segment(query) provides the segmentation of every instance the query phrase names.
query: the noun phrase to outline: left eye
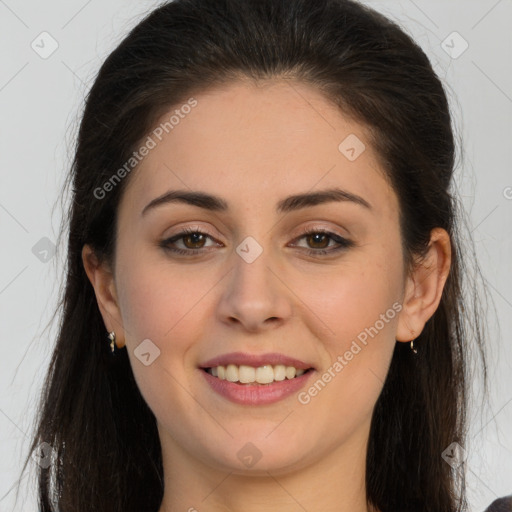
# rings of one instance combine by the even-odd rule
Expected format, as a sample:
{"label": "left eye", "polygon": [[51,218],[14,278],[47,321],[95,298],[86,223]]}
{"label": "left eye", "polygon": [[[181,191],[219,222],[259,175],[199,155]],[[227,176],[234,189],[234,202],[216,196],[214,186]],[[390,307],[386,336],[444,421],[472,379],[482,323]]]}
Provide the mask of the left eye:
{"label": "left eye", "polygon": [[[303,232],[296,240],[299,240],[305,238],[308,243],[313,245],[320,244],[320,247],[316,247],[316,249],[305,248],[307,253],[313,255],[321,254],[321,255],[333,253],[353,246],[354,242],[340,236],[335,233],[322,229],[312,230]],[[330,249],[326,250],[330,241],[333,241],[338,244]],[[324,243],[327,242],[327,245]]]}
{"label": "left eye", "polygon": [[[204,252],[205,244],[208,238],[214,240],[211,236],[206,233],[192,229],[186,229],[181,232],[168,239],[162,241],[159,245],[167,251],[173,252],[177,254],[192,255]],[[307,243],[314,246],[313,248],[306,248],[307,253],[313,255],[332,253],[353,246],[353,242],[327,230],[311,230],[305,232],[295,240],[306,239]],[[326,250],[332,240],[339,245],[327,250]],[[175,246],[177,241],[182,241],[185,249],[180,248]]]}

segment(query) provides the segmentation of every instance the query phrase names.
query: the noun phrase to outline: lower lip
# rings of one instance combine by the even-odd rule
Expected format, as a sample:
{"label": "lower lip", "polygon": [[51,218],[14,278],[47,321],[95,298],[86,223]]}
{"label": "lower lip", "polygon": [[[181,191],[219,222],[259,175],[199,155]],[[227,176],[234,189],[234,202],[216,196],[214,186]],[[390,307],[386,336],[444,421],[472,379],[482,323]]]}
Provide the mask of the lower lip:
{"label": "lower lip", "polygon": [[310,370],[302,375],[294,378],[263,385],[259,384],[253,385],[234,383],[226,380],[222,380],[201,369],[200,371],[204,376],[207,382],[215,392],[235,403],[245,405],[263,405],[275,403],[299,391],[314,372],[314,370]]}

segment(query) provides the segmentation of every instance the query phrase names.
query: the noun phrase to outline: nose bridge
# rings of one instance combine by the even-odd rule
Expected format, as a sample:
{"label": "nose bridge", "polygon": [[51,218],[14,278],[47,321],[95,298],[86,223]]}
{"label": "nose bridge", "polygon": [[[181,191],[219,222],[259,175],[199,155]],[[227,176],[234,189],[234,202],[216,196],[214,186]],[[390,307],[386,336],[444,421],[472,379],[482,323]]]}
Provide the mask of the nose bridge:
{"label": "nose bridge", "polygon": [[246,236],[235,249],[235,253],[233,257],[234,268],[233,277],[235,289],[239,296],[243,296],[252,297],[255,302],[269,299],[274,293],[273,289],[275,284],[271,278],[273,276],[272,267],[272,261],[270,244],[268,239],[260,243],[253,236]]}
{"label": "nose bridge", "polygon": [[236,319],[249,329],[254,330],[261,326],[267,319],[272,318],[284,319],[290,314],[291,306],[284,287],[277,276],[278,272],[276,268],[275,260],[272,256],[273,252],[268,238],[265,238],[266,242],[259,243],[253,236],[247,236],[235,248],[233,255],[233,268],[228,277],[229,282],[221,301],[220,312],[224,319]]}
{"label": "nose bridge", "polygon": [[264,249],[253,237],[247,237],[244,241],[239,244],[235,250],[236,256],[234,257],[235,271],[238,281],[238,285],[243,286],[248,285],[251,289],[255,286],[268,291],[269,284],[268,279],[268,274],[271,273],[270,269],[272,265],[271,250],[267,243]]}

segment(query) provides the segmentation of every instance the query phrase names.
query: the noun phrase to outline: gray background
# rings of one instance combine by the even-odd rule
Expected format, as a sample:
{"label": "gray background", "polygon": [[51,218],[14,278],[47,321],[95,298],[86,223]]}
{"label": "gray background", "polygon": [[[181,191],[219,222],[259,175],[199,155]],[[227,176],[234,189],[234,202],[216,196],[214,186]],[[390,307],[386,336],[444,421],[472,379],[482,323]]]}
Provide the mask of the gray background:
{"label": "gray background", "polygon": [[[83,98],[103,60],[142,15],[158,4],[154,1],[116,0],[34,1],[0,0],[1,67],[0,72],[1,143],[0,232],[2,246],[0,260],[0,511],[36,511],[31,473],[23,478],[19,499],[15,505],[15,486],[33,425],[34,413],[55,334],[55,326],[43,331],[55,307],[65,256],[65,245],[52,257],[62,213],[58,200],[61,186],[72,157],[72,149]],[[512,0],[436,1],[414,0],[372,0],[365,3],[399,21],[428,54],[438,75],[447,83],[456,128],[464,141],[464,154],[457,171],[457,184],[490,294],[491,308],[488,315],[490,330],[488,341],[490,396],[482,403],[479,374],[475,374],[475,405],[470,415],[474,420],[465,453],[469,463],[468,483],[471,511],[480,512],[496,497],[512,493],[512,279],[510,269],[512,249],[512,29]],[[58,44],[56,51],[48,56],[52,46]]]}

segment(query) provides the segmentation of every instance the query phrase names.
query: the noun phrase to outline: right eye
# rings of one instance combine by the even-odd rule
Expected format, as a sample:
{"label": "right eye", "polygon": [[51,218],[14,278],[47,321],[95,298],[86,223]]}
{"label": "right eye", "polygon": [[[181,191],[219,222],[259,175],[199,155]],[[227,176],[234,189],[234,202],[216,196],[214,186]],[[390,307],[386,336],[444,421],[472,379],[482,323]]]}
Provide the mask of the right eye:
{"label": "right eye", "polygon": [[[214,239],[210,235],[201,231],[196,229],[187,228],[168,239],[162,240],[159,244],[164,250],[173,252],[182,255],[195,255],[204,251],[204,243],[207,238]],[[179,248],[175,246],[176,241],[181,241],[185,247],[185,249]],[[187,244],[201,244],[201,247],[187,247]]]}

